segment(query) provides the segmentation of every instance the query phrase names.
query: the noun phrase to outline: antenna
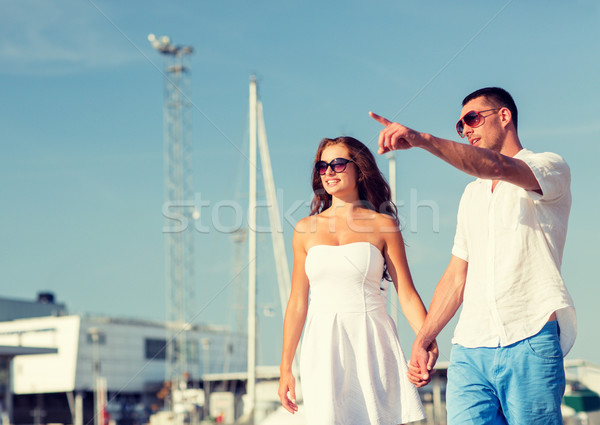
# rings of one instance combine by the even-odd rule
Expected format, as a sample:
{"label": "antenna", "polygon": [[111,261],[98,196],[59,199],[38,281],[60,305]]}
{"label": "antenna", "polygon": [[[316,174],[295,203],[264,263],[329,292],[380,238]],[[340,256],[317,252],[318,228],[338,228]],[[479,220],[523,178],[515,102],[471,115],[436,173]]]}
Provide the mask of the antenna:
{"label": "antenna", "polygon": [[189,56],[193,51],[193,47],[172,45],[169,36],[157,37],[153,34],[149,34],[148,39],[151,44],[164,58],[165,65],[164,72],[164,161],[165,183],[165,203],[162,209],[183,218],[184,226],[180,226],[167,218],[163,230],[165,238],[167,324],[167,336],[165,380],[171,382],[172,391],[185,389],[190,375],[190,364],[188,357],[191,351],[187,331],[190,327],[191,308],[193,297],[193,256],[194,252],[193,239],[193,226],[189,226],[194,217],[191,157],[192,150],[191,135],[191,101]]}

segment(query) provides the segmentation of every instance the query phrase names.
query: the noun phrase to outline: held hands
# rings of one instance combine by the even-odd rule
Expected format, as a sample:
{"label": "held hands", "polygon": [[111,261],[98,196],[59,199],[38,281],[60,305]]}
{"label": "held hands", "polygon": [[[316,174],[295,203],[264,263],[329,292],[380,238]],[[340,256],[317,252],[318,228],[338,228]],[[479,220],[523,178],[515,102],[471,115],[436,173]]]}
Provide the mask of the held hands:
{"label": "held hands", "polygon": [[[279,388],[278,393],[282,406],[288,411],[293,414],[298,411],[298,407],[296,403],[295,384],[295,378],[291,372],[281,373]],[[288,392],[291,398],[291,400],[288,396]]]}
{"label": "held hands", "polygon": [[431,378],[434,373],[433,368],[439,356],[439,352],[437,343],[435,340],[425,349],[420,345],[415,342],[413,345],[409,366],[408,379],[412,383],[418,388],[425,386],[431,381]]}
{"label": "held hands", "polygon": [[394,150],[400,150],[409,149],[418,145],[422,140],[421,134],[413,130],[398,123],[389,121],[389,120],[372,112],[368,112],[370,116],[384,126],[386,127],[380,131],[378,142],[379,148],[377,153],[382,154]]}

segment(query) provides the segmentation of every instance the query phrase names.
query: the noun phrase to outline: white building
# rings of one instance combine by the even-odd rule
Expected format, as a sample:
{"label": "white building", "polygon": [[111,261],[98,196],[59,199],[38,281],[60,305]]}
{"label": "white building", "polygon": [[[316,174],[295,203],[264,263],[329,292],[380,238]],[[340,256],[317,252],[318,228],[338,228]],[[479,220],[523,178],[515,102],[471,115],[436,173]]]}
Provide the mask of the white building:
{"label": "white building", "polygon": [[[0,346],[57,348],[57,353],[21,356],[16,356],[12,362],[12,391],[14,395],[13,422],[17,423],[87,423],[93,414],[94,367],[97,361],[100,376],[106,380],[107,399],[115,415],[121,415],[124,404],[149,406],[160,401],[156,397],[165,379],[165,364],[167,327],[164,323],[140,320],[68,315],[53,317],[39,317],[0,322]],[[223,327],[209,326],[192,326],[188,332],[189,344],[190,386],[198,385],[204,374],[239,372],[246,371],[246,355],[247,341],[245,335],[233,334]],[[65,412],[70,413],[69,417],[64,417]],[[139,413],[147,416],[148,411]]]}

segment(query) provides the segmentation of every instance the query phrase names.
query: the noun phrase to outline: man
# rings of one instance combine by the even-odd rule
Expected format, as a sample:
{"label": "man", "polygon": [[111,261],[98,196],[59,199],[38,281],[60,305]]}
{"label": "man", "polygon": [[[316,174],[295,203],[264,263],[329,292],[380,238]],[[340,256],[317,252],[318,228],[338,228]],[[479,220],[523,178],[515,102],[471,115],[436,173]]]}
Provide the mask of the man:
{"label": "man", "polygon": [[560,269],[571,203],[569,167],[560,156],[552,153],[534,153],[522,147],[517,131],[517,108],[511,95],[503,89],[491,87],[475,91],[464,99],[460,119],[456,126],[459,136],[467,138],[469,144],[457,143],[413,130],[372,113],[372,117],[385,126],[379,136],[379,154],[396,149],[422,148],[477,179],[466,187],[460,202],[455,239],[450,262],[436,288],[427,318],[413,345],[409,377],[418,386],[425,385],[430,379],[427,348],[462,304],[462,311],[454,334],[446,395],[449,424],[481,424],[542,425],[562,424],[560,405],[565,386],[563,359],[574,343],[576,332],[575,309],[561,277]]}

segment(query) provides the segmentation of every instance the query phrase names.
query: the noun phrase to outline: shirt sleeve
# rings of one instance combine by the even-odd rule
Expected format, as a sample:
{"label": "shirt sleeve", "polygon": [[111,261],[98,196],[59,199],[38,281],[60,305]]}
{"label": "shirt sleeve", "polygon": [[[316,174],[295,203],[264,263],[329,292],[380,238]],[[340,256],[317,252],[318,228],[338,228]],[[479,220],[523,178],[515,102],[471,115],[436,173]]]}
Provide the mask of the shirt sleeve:
{"label": "shirt sleeve", "polygon": [[561,156],[553,153],[540,153],[526,152],[525,154],[516,156],[529,166],[537,180],[542,191],[542,194],[532,191],[526,191],[533,200],[548,201],[552,201],[558,199],[566,193],[570,191],[571,176],[569,166]]}
{"label": "shirt sleeve", "polygon": [[461,198],[459,205],[457,217],[457,224],[453,248],[451,254],[468,262],[469,257],[468,253],[468,249],[466,229],[466,223],[465,225],[466,218],[465,213],[467,200],[468,196],[467,194],[469,187],[468,185]]}

